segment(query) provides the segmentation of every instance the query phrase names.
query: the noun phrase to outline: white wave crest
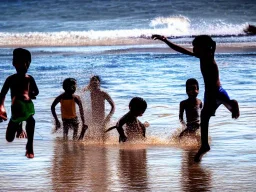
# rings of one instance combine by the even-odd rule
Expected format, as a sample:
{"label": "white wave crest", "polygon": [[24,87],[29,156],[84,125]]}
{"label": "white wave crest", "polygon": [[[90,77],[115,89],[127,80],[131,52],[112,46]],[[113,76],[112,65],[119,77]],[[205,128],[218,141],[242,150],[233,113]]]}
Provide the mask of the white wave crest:
{"label": "white wave crest", "polygon": [[120,45],[143,44],[151,44],[155,41],[151,41],[150,38],[152,34],[160,34],[169,37],[177,38],[182,37],[190,37],[198,35],[205,34],[215,36],[227,36],[246,35],[243,30],[248,24],[235,25],[223,23],[212,24],[200,22],[200,24],[196,24],[191,26],[189,19],[181,16],[179,17],[161,18],[157,18],[151,21],[151,26],[158,26],[159,23],[167,23],[167,27],[160,27],[144,29],[115,30],[111,30],[95,31],[92,30],[88,31],[71,31],[49,32],[36,32],[18,33],[0,32],[0,46],[3,47],[32,46],[85,46]]}
{"label": "white wave crest", "polygon": [[151,19],[150,25],[151,27],[164,26],[177,26],[182,25],[188,27],[190,26],[190,21],[187,17],[183,16],[180,15],[180,16],[161,17],[158,17],[152,20]]}
{"label": "white wave crest", "polygon": [[158,28],[166,28],[174,35],[179,34],[183,35],[188,34],[190,27],[190,21],[187,17],[183,16],[179,15],[181,16],[160,17],[158,17],[152,20],[151,19],[150,25],[151,27]]}

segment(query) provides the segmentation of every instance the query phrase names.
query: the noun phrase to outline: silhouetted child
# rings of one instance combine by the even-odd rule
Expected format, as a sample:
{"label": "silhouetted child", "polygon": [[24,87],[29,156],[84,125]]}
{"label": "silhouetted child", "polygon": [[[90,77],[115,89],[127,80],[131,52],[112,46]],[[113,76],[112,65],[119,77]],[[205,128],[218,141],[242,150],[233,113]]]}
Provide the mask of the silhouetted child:
{"label": "silhouetted child", "polygon": [[167,40],[167,38],[163,36],[159,35],[152,35],[152,39],[158,39],[164,42],[171,48],[179,52],[187,55],[194,56],[200,59],[200,67],[203,78],[204,79],[205,87],[204,105],[201,114],[201,146],[198,152],[195,156],[195,161],[199,162],[204,154],[210,150],[210,147],[208,141],[208,129],[210,117],[215,115],[216,110],[220,104],[224,104],[228,110],[232,112],[232,118],[238,118],[240,114],[239,109],[238,102],[235,100],[230,100],[230,99],[226,91],[222,88],[219,77],[219,72],[218,67],[215,61],[214,57],[216,46],[216,42],[212,40],[210,36],[204,35],[197,36],[192,42],[193,46],[193,52],[177,45]]}
{"label": "silhouetted child", "polygon": [[[186,80],[186,92],[189,98],[180,102],[179,117],[180,122],[186,127],[180,134],[179,137],[180,137],[192,134],[196,132],[196,130],[198,130],[200,126],[200,113],[202,108],[202,104],[201,100],[197,98],[197,96],[199,92],[199,85],[197,80],[193,78]],[[186,114],[186,124],[183,118],[184,110]]]}
{"label": "silhouetted child", "polygon": [[[140,122],[137,118],[138,116],[142,116],[145,111],[147,107],[147,104],[145,100],[139,97],[135,97],[130,101],[129,106],[130,111],[123,116],[117,123],[116,126],[112,127],[105,131],[107,132],[115,128],[116,128],[120,136],[119,138],[119,142],[125,142],[128,138],[128,141],[137,140],[144,140],[146,137],[146,127],[150,125],[146,122],[144,124]],[[125,133],[123,128],[124,124],[126,124],[126,126]]]}
{"label": "silhouetted child", "polygon": [[[91,108],[92,122],[93,128],[95,130],[90,129],[90,130],[94,135],[94,136],[98,135],[105,140],[105,135],[104,133],[105,127],[114,113],[115,109],[115,105],[112,99],[108,93],[100,88],[100,85],[101,81],[99,76],[95,75],[90,78],[90,82],[89,85],[82,91],[89,91],[90,93],[90,98],[91,104],[90,102]],[[107,101],[111,107],[110,111],[106,117],[105,114],[105,101]]]}
{"label": "silhouetted child", "polygon": [[31,62],[31,55],[29,51],[21,48],[18,48],[13,51],[13,65],[18,73],[12,75],[7,78],[2,88],[0,98],[0,120],[7,120],[7,115],[4,106],[5,97],[9,89],[11,90],[11,101],[12,99],[11,107],[11,111],[12,115],[7,128],[6,135],[6,140],[11,143],[15,137],[16,132],[18,137],[22,132],[22,121],[26,121],[27,142],[26,147],[26,151],[25,155],[29,158],[33,158],[34,156],[33,145],[33,141],[35,125],[35,121],[33,117],[35,112],[33,103],[31,99],[35,99],[39,92],[38,88],[34,79],[31,75],[26,74]]}
{"label": "silhouetted child", "polygon": [[83,107],[82,104],[81,100],[79,96],[74,94],[76,90],[77,84],[75,79],[73,78],[68,78],[63,81],[63,88],[65,92],[59,95],[53,102],[51,108],[52,114],[55,120],[56,126],[56,130],[60,128],[60,120],[59,122],[55,109],[55,107],[59,102],[61,106],[61,115],[63,123],[63,138],[66,139],[68,138],[68,132],[71,127],[73,130],[73,139],[77,139],[78,128],[79,126],[79,121],[76,112],[76,103],[79,107],[80,115],[81,115],[82,125],[82,130],[79,139],[82,139],[88,126],[85,124]]}

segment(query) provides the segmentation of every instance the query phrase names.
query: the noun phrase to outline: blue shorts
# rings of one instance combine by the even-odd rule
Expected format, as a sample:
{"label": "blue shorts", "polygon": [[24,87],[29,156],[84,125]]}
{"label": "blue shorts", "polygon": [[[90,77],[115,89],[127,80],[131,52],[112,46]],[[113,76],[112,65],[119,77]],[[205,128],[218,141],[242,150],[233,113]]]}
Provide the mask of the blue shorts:
{"label": "blue shorts", "polygon": [[223,104],[229,109],[233,108],[230,105],[230,98],[228,94],[225,89],[224,89],[220,86],[217,92],[216,93],[212,93],[208,94],[205,92],[204,97],[204,108],[206,108],[206,111],[209,111],[211,116],[214,116],[215,114],[216,109],[222,104]]}

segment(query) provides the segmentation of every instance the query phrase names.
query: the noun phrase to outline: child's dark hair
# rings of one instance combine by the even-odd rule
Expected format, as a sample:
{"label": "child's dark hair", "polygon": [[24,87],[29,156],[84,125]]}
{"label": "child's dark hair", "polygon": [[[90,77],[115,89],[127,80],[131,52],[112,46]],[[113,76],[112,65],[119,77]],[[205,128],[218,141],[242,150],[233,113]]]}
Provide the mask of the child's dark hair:
{"label": "child's dark hair", "polygon": [[91,77],[90,80],[91,81],[95,79],[99,81],[100,83],[101,81],[101,80],[99,76],[97,75],[95,75]]}
{"label": "child's dark hair", "polygon": [[137,97],[133,97],[129,104],[129,106],[130,110],[134,112],[139,112],[137,111],[144,113],[147,108],[147,104],[145,100],[143,98]]}
{"label": "child's dark hair", "polygon": [[63,89],[66,90],[69,86],[74,85],[75,85],[77,81],[75,80],[77,79],[71,78],[66,78],[63,82]]}
{"label": "child's dark hair", "polygon": [[198,90],[199,90],[199,86],[198,82],[195,78],[191,78],[187,80],[186,83],[186,91],[189,85],[196,85]]}
{"label": "child's dark hair", "polygon": [[28,50],[21,48],[17,48],[13,50],[13,63],[20,62],[28,62],[30,65],[31,61],[31,54]]}
{"label": "child's dark hair", "polygon": [[193,46],[198,46],[204,48],[214,49],[214,52],[216,47],[216,42],[212,40],[212,38],[210,36],[206,35],[198,35],[200,36],[196,36],[192,43]]}

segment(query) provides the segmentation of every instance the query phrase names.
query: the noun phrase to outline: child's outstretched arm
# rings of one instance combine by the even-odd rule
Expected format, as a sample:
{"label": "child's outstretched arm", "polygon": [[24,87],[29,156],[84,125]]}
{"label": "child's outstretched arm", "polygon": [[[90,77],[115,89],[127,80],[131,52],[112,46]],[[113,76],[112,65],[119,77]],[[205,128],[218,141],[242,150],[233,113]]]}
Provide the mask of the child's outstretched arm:
{"label": "child's outstretched arm", "polygon": [[79,137],[79,140],[82,140],[84,137],[85,132],[88,128],[88,127],[85,123],[84,112],[81,100],[79,96],[75,95],[74,96],[74,100],[77,104],[79,107],[80,114],[82,122],[82,129],[81,133]]}
{"label": "child's outstretched arm", "polygon": [[52,104],[51,107],[51,111],[53,116],[55,120],[56,126],[56,130],[60,128],[60,123],[57,116],[55,109],[55,107],[60,101],[62,97],[62,94],[60,95],[56,98],[55,99]]}
{"label": "child's outstretched arm", "polygon": [[8,77],[5,82],[2,88],[0,95],[0,122],[4,120],[5,122],[7,119],[7,115],[4,105],[5,97],[8,91],[9,91],[10,85],[10,77]]}
{"label": "child's outstretched arm", "polygon": [[166,43],[169,47],[176,51],[187,55],[194,56],[196,55],[191,51],[182,47],[171,42],[164,36],[155,34],[150,37],[155,40],[157,40],[157,39],[162,41]]}

